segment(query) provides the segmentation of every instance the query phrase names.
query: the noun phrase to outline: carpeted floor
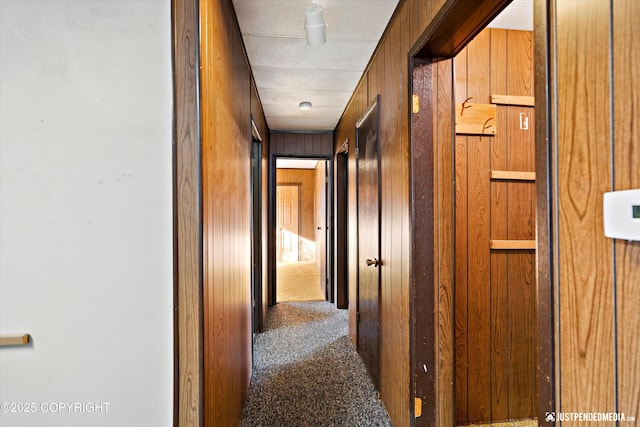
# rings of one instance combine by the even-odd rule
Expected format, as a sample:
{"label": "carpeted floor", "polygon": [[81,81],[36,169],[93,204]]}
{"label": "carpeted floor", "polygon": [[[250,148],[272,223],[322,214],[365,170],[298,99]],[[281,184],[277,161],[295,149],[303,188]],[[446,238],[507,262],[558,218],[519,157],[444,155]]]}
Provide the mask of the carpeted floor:
{"label": "carpeted floor", "polygon": [[276,289],[277,295],[277,302],[322,301],[325,300],[325,296],[320,285],[320,275],[317,264],[313,261],[302,261],[304,262],[286,263],[282,263],[278,264],[276,273],[277,283]]}
{"label": "carpeted floor", "polygon": [[348,336],[348,315],[346,310],[338,310],[328,302],[279,303],[269,310],[265,331],[256,336],[254,350],[254,370],[240,426],[391,426],[390,421],[367,372],[365,366]]}

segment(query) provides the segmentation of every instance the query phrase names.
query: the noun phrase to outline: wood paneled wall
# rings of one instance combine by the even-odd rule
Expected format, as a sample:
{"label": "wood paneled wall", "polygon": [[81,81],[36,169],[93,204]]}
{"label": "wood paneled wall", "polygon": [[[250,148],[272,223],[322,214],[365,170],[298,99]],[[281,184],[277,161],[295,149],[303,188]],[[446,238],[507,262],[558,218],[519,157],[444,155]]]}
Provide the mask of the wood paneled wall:
{"label": "wood paneled wall", "polygon": [[[202,0],[200,4],[202,132],[202,178],[204,347],[204,425],[238,425],[251,373],[252,360],[251,299],[250,288],[251,266],[250,242],[251,224],[251,113],[267,135],[257,96],[252,87],[251,74],[231,0]],[[251,105],[252,98],[257,105]]]}
{"label": "wood paneled wall", "polygon": [[[545,139],[538,140],[539,149],[545,156],[537,165],[542,172],[549,163],[552,175],[548,184],[550,201],[538,215],[542,225],[551,224],[549,236],[538,244],[551,246],[553,250],[546,260],[555,274],[549,276],[554,287],[557,309],[554,327],[557,338],[556,351],[558,410],[565,412],[619,412],[638,417],[640,413],[640,310],[640,242],[613,241],[604,236],[602,200],[606,191],[640,188],[640,93],[640,48],[636,42],[634,33],[640,14],[640,3],[634,0],[595,0],[589,1],[548,1],[552,11],[548,31],[537,35],[536,47],[556,71],[555,78],[549,78],[551,108],[548,122],[549,148]],[[536,19],[545,19],[540,13]]]}
{"label": "wood paneled wall", "polygon": [[306,157],[321,156],[333,156],[333,133],[329,132],[319,132],[315,133],[307,132],[271,132],[271,155],[296,156]]}
{"label": "wood paneled wall", "polygon": [[369,65],[355,91],[336,129],[334,143],[334,153],[348,137],[350,144],[348,156],[349,204],[349,312],[350,336],[356,343],[357,331],[356,317],[357,251],[356,169],[355,146],[355,124],[378,94],[380,94],[381,190],[381,269],[380,358],[381,362],[380,383],[380,395],[395,426],[409,426],[411,419],[410,373],[409,346],[410,310],[409,302],[410,229],[408,172],[409,128],[409,105],[408,52],[444,1],[404,0],[398,7]]}
{"label": "wood paneled wall", "polygon": [[[531,250],[491,250],[489,240],[535,240],[534,216],[535,206],[534,181],[515,181],[491,180],[491,170],[534,172],[533,107],[497,105],[496,135],[488,136],[457,135],[455,145],[456,185],[456,246],[455,306],[456,390],[457,425],[535,418],[535,252]],[[455,57],[455,101],[490,104],[491,95],[533,96],[533,40],[531,32],[485,29]],[[524,129],[520,127],[521,114],[531,125]]]}
{"label": "wood paneled wall", "polygon": [[278,169],[276,175],[277,185],[299,185],[300,189],[299,196],[299,228],[300,232],[299,261],[315,261],[316,257],[315,234],[315,226],[314,222],[315,214],[315,171],[312,169]]}

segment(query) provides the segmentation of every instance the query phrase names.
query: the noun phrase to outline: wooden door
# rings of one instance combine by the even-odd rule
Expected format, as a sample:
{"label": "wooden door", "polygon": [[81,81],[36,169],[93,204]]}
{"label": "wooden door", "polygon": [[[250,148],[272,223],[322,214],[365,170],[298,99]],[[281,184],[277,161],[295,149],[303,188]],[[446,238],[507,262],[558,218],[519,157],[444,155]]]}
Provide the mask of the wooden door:
{"label": "wooden door", "polygon": [[380,192],[378,122],[378,105],[376,101],[359,121],[357,125],[357,148],[358,152],[357,181],[358,203],[358,301],[357,316],[359,320],[358,335],[358,349],[368,369],[376,388],[379,388],[380,361],[379,354],[379,337],[380,333],[379,316],[380,282]]}
{"label": "wooden door", "polygon": [[299,186],[295,185],[278,185],[276,195],[277,207],[276,211],[277,217],[277,254],[279,262],[299,262]]}

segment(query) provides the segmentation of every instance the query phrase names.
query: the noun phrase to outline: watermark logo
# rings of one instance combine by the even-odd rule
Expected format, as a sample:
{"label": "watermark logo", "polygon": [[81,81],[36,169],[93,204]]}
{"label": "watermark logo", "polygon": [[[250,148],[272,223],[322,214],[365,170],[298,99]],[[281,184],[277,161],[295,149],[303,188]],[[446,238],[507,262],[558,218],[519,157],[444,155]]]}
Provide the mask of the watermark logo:
{"label": "watermark logo", "polygon": [[570,421],[579,422],[635,422],[636,418],[635,416],[629,416],[624,413],[616,412],[561,412],[547,411],[545,414],[545,422],[555,423],[556,422]]}
{"label": "watermark logo", "polygon": [[43,413],[58,414],[72,414],[81,413],[106,414],[109,410],[110,402],[58,402],[54,401],[48,402],[8,402],[0,402],[0,413],[13,414]]}

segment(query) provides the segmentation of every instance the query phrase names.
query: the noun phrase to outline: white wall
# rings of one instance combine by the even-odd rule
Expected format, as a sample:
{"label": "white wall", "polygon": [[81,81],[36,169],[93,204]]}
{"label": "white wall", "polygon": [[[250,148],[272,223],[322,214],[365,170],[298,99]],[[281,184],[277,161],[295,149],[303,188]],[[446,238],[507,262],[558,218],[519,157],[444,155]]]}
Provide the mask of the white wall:
{"label": "white wall", "polygon": [[[21,405],[1,407],[0,426],[166,426],[172,423],[173,381],[171,132],[172,108],[170,0],[0,0],[0,334],[31,333],[34,343],[26,347],[0,348],[0,402],[34,403],[35,413],[6,413],[7,409],[24,409]],[[83,404],[79,409],[60,408],[59,401]],[[108,402],[101,412],[89,412],[92,403]]]}

